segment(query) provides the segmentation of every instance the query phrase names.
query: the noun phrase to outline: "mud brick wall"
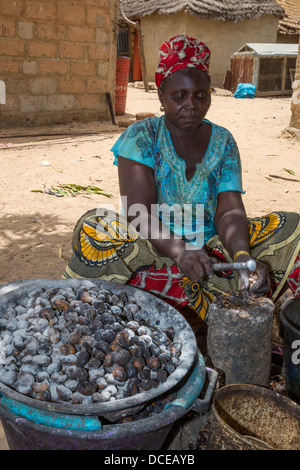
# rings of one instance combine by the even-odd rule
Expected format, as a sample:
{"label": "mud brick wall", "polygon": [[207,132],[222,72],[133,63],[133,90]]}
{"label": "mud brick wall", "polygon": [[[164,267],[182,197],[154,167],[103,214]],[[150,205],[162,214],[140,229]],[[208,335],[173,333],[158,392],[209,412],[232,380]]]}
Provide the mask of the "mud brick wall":
{"label": "mud brick wall", "polygon": [[18,126],[34,126],[55,124],[77,121],[109,120],[110,116],[106,100],[105,93],[110,92],[114,101],[117,42],[117,24],[118,0],[41,0],[37,1],[17,0],[0,0],[0,79],[5,83],[6,93],[6,104],[0,104],[0,129]]}

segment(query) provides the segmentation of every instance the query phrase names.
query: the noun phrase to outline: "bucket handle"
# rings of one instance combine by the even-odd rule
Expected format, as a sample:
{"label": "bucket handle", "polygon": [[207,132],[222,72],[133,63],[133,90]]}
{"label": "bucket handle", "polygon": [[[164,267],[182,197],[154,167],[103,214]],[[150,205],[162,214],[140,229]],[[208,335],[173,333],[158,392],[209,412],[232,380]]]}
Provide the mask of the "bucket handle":
{"label": "bucket handle", "polygon": [[102,431],[102,424],[98,417],[90,417],[64,414],[60,414],[53,412],[49,412],[26,405],[5,396],[0,393],[0,406],[7,409],[10,412],[16,415],[38,424],[63,429],[78,431]]}
{"label": "bucket handle", "polygon": [[[0,407],[5,408],[12,413],[35,423],[52,427],[77,431],[103,431],[101,420],[96,416],[84,416],[61,414],[53,412],[49,412],[29,406],[7,397],[0,393]],[[199,359],[187,383],[179,391],[175,400],[165,406],[164,411],[172,408],[178,406],[188,410],[191,409],[200,413],[205,413],[208,409],[218,376],[217,372],[205,366],[203,356],[199,354]],[[203,399],[197,398],[202,391],[207,373],[209,377],[209,383]]]}
{"label": "bucket handle", "polygon": [[199,413],[205,413],[208,411],[214,391],[218,377],[218,372],[206,366],[206,370],[209,378],[209,383],[206,390],[204,397],[201,399],[198,398],[194,403],[191,409]]}
{"label": "bucket handle", "polygon": [[[217,372],[209,368],[205,367],[205,363],[202,355],[198,354],[199,360],[188,381],[180,390],[177,395],[177,398],[171,403],[165,406],[164,410],[172,408],[174,406],[180,406],[186,409],[192,409],[200,413],[206,412],[209,406],[218,376]],[[203,399],[198,398],[204,384],[207,373],[209,377],[209,383]],[[191,386],[192,383],[192,390],[187,393]]]}

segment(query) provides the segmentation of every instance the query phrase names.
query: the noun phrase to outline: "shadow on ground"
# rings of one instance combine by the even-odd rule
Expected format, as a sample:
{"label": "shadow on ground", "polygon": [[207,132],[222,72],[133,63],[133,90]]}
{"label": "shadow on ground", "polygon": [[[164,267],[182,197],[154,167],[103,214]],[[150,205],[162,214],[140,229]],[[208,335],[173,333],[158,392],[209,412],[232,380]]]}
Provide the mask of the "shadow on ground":
{"label": "shadow on ground", "polygon": [[68,225],[64,219],[59,216],[55,216],[39,212],[22,215],[7,215],[2,218],[0,222],[0,284],[18,280],[36,278],[60,278],[71,255],[71,244],[72,234],[74,226]]}

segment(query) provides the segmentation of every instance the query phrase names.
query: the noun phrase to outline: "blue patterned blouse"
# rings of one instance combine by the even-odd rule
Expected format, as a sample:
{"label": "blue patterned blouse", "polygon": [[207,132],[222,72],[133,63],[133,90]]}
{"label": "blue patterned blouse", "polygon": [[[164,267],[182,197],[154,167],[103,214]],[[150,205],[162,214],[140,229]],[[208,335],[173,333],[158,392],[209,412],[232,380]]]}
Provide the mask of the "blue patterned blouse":
{"label": "blue patterned blouse", "polygon": [[187,181],[185,160],[181,159],[176,152],[169,132],[165,124],[165,117],[161,116],[138,121],[129,126],[119,138],[111,149],[115,157],[114,164],[118,166],[118,156],[131,159],[153,168],[157,190],[157,197],[156,212],[166,225],[175,233],[197,247],[201,246],[215,234],[214,217],[216,209],[218,193],[231,190],[242,192],[241,163],[238,149],[232,134],[226,129],[206,120],[212,127],[211,137],[203,160],[197,165],[195,173],[191,179]]}

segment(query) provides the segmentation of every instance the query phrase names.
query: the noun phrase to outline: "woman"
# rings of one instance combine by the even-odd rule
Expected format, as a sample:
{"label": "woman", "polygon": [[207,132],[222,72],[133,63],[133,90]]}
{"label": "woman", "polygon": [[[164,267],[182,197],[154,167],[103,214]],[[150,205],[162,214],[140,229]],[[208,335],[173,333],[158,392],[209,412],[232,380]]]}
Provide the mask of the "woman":
{"label": "woman", "polygon": [[251,288],[252,294],[269,296],[275,301],[288,283],[293,289],[292,278],[299,275],[299,269],[293,269],[299,250],[299,215],[291,213],[278,212],[248,221],[242,200],[241,164],[237,145],[229,131],[205,119],[211,103],[209,67],[210,51],[202,42],[187,36],[177,36],[162,45],[156,75],[159,99],[165,115],[134,123],[124,132],[112,148],[118,168],[120,189],[124,214],[119,216],[110,211],[92,210],[79,220],[74,230],[73,243],[74,253],[63,277],[89,277],[134,285],[159,295],[178,308],[188,304],[206,321],[210,303],[223,292],[240,289],[245,295],[249,290],[249,270],[213,272],[213,262],[232,261],[242,262],[255,259],[256,269],[251,273],[256,279]]}

